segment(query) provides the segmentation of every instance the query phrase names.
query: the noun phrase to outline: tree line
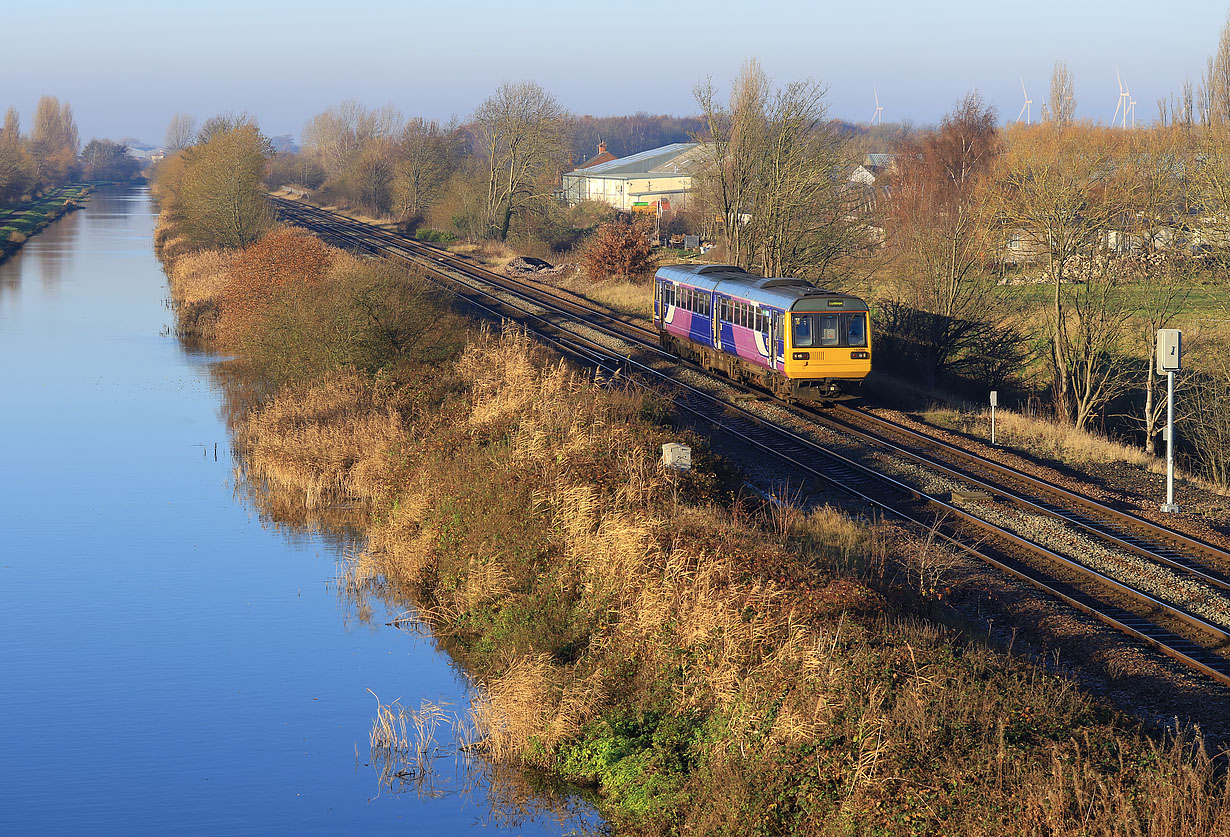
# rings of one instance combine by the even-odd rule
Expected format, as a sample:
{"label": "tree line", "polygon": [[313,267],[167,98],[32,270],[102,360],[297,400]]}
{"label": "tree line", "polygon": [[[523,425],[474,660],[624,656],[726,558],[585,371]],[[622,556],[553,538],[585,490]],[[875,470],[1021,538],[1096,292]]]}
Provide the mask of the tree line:
{"label": "tree line", "polygon": [[77,179],[96,180],[126,180],[136,176],[142,165],[129,155],[127,146],[107,139],[93,139],[82,149],[71,105],[52,96],[42,96],[38,102],[31,131],[23,134],[19,112],[11,107],[7,110],[0,132],[0,203],[10,203],[41,194]]}
{"label": "tree line", "polygon": [[[1230,250],[1230,168],[1224,151],[1230,138],[1230,99],[1221,117],[1217,106],[1159,108],[1159,119],[1148,128],[1125,130],[1074,119],[1075,86],[1069,69],[1058,61],[1053,73],[1047,121],[998,127],[995,112],[972,92],[936,128],[919,132],[898,148],[882,199],[885,242],[877,287],[881,356],[894,360],[899,372],[930,383],[968,380],[983,398],[987,389],[1008,387],[1046,393],[1056,419],[1079,429],[1130,431],[1153,453],[1165,418],[1164,382],[1154,369],[1155,334],[1159,328],[1182,327],[1191,371],[1181,375],[1180,401],[1183,442],[1196,468],[1224,486],[1229,483],[1230,436],[1224,415],[1230,411],[1230,335],[1223,326]],[[1210,67],[1230,67],[1230,39],[1225,36]]]}
{"label": "tree line", "polygon": [[[810,79],[775,86],[755,60],[747,62],[724,94],[711,79],[694,88],[699,118],[658,124],[662,131],[686,130],[698,147],[687,227],[716,244],[714,257],[765,275],[799,275],[829,286],[864,291],[875,305],[881,363],[926,386],[1045,393],[1057,419],[1085,430],[1115,424],[1136,429],[1148,450],[1155,447],[1164,408],[1150,360],[1155,330],[1176,324],[1203,287],[1223,291],[1230,250],[1230,173],[1223,150],[1230,135],[1230,104],[1218,79],[1230,75],[1230,35],[1225,34],[1195,97],[1176,96],[1148,129],[1121,130],[1076,119],[1076,82],[1064,62],[1056,62],[1043,123],[1004,125],[976,92],[961,99],[936,127],[879,134],[893,139],[892,164],[870,181],[850,177],[865,147],[845,124],[828,116],[824,86]],[[250,117],[214,118],[199,128],[179,115],[168,129],[168,145],[182,147],[159,177],[163,197],[189,218],[183,229],[201,246],[245,246],[270,225],[261,186],[296,185],[416,229],[463,237],[567,249],[587,238],[614,213],[608,208],[566,205],[559,194],[561,174],[574,166],[577,136],[592,138],[599,122],[572,117],[542,86],[528,82],[503,84],[463,122],[441,123],[347,102],[316,115],[305,128],[301,152],[275,154]],[[1182,402],[1193,423],[1189,440],[1199,466],[1214,477],[1230,450],[1230,432],[1219,425],[1230,412],[1230,377],[1213,371],[1230,367],[1230,338],[1208,321],[1188,330],[1191,356],[1200,358],[1200,373],[1186,377]],[[637,241],[648,229],[626,223],[591,237],[612,251],[582,259],[596,271],[635,272],[651,261]],[[625,119],[627,128],[653,118]],[[646,142],[663,139],[645,129]]]}

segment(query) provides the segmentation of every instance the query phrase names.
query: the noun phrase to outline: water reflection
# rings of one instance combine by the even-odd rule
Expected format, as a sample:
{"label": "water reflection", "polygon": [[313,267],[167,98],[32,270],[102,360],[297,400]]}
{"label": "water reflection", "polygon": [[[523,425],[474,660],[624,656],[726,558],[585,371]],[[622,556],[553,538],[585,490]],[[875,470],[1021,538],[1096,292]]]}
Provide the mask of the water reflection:
{"label": "water reflection", "polygon": [[[314,520],[238,478],[223,414],[233,409],[213,372],[216,358],[184,349],[168,334],[165,279],[152,253],[153,209],[144,190],[116,190],[31,239],[22,255],[0,266],[0,343],[6,402],[22,409],[0,410],[6,480],[0,481],[0,708],[0,834],[62,833],[191,834],[463,832],[474,822],[510,822],[517,797],[496,780],[434,786],[443,797],[383,786],[367,750],[374,702],[367,690],[417,706],[422,699],[464,707],[470,684],[429,639],[417,640],[389,625],[398,613],[371,596],[344,603],[336,577],[337,552],[359,548],[345,516]],[[514,828],[520,834],[558,834],[569,827],[545,814]],[[98,201],[129,218],[91,219]]]}
{"label": "water reflection", "polygon": [[372,691],[374,711],[367,760],[362,766],[371,768],[375,798],[409,796],[421,801],[449,802],[470,815],[477,827],[519,831],[529,825],[552,834],[602,834],[605,828],[581,789],[554,780],[544,773],[491,760],[487,757],[467,700],[478,688],[454,658],[449,645],[433,634],[430,624],[418,615],[424,611],[415,587],[394,583],[380,574],[364,549],[363,527],[372,512],[368,503],[352,500],[308,506],[301,491],[289,490],[255,477],[235,439],[245,418],[273,393],[239,363],[222,361],[210,364],[210,375],[220,396],[219,415],[226,424],[232,444],[235,500],[256,510],[263,526],[279,532],[291,543],[311,537],[330,544],[338,557],[332,586],[343,623],[349,629],[361,626],[371,630],[395,628],[405,637],[407,649],[445,659],[454,670],[465,705],[420,698],[416,709],[396,697],[386,704]]}

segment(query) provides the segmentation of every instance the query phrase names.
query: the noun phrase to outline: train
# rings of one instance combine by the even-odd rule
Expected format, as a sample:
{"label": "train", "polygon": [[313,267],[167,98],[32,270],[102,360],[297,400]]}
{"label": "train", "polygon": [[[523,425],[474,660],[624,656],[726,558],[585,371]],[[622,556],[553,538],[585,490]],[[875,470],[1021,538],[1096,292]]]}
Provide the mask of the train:
{"label": "train", "polygon": [[856,398],[871,368],[872,350],[868,305],[859,297],[817,288],[806,280],[786,277],[762,278],[733,265],[684,264],[659,267],[654,280],[653,320],[664,349],[735,379],[762,387],[785,401],[824,402]]}

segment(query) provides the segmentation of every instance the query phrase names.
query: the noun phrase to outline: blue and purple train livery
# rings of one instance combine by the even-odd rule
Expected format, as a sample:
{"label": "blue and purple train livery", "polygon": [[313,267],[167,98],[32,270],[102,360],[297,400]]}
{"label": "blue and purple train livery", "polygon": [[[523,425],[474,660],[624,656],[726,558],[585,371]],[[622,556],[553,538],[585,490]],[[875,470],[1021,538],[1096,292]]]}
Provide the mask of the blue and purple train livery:
{"label": "blue and purple train livery", "polygon": [[816,288],[805,280],[793,278],[762,278],[730,265],[674,265],[660,268],[655,276],[654,321],[664,347],[736,379],[758,383],[786,400],[828,400],[850,397],[871,369],[871,348],[867,305],[857,297]]}

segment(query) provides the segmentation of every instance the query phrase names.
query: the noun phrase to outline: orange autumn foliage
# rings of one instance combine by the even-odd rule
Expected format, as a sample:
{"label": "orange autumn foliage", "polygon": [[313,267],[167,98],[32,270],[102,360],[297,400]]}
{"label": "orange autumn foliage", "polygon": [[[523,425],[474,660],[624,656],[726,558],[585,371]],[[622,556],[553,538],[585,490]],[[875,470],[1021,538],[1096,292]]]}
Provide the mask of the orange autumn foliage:
{"label": "orange autumn foliage", "polygon": [[322,281],[331,269],[335,258],[340,252],[304,230],[288,227],[279,227],[242,252],[231,265],[225,285],[219,297],[220,315],[216,331],[219,343],[224,347],[234,348],[265,314],[270,304],[277,298],[293,292],[295,287],[310,287]]}

